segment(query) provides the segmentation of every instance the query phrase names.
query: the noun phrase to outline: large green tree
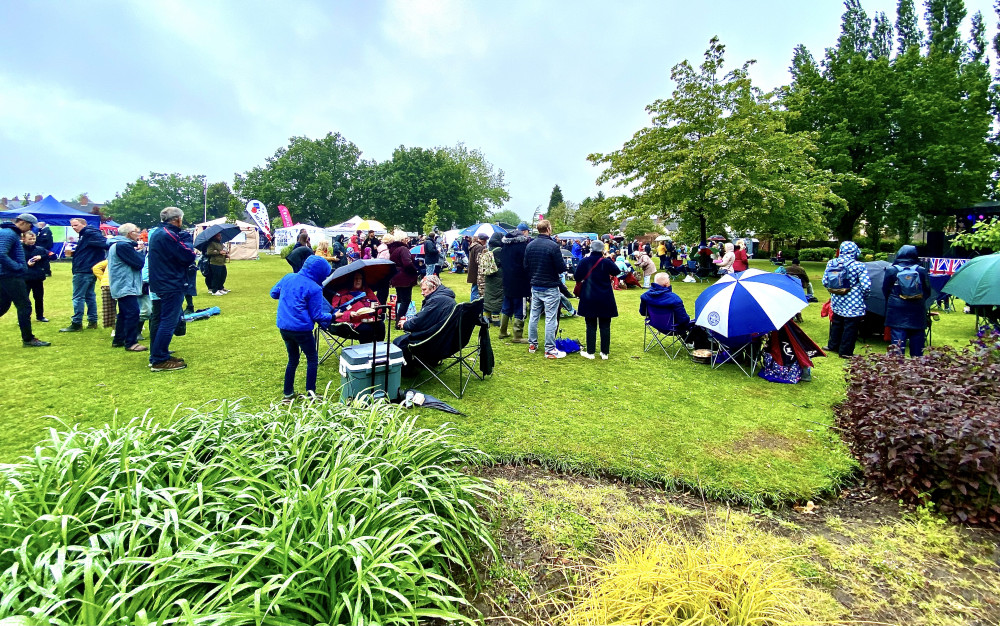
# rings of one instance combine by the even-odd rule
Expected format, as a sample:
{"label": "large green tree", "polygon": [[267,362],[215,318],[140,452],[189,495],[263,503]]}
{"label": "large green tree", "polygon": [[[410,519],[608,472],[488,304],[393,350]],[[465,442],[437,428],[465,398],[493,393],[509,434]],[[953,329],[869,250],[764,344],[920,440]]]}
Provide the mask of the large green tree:
{"label": "large green tree", "polygon": [[479,149],[470,149],[460,142],[457,146],[441,148],[462,167],[464,184],[473,202],[482,215],[486,215],[493,211],[498,211],[510,199],[506,184],[504,171],[493,166]]}
{"label": "large green tree", "polygon": [[773,94],[765,94],[753,86],[749,74],[750,62],[729,72],[724,71],[724,45],[713,37],[698,69],[686,61],[675,66],[670,74],[677,87],[669,98],[657,100],[647,107],[653,124],[637,132],[620,150],[609,154],[592,154],[587,158],[596,165],[605,165],[597,184],[609,181],[632,190],[632,202],[618,204],[628,215],[677,214],[687,232],[700,232],[704,241],[708,230],[728,225],[738,230],[789,236],[813,235],[822,229],[822,215],[840,199],[830,189],[834,177],[813,165],[815,147],[808,132],[787,132],[785,115],[776,107]]}
{"label": "large green tree", "polygon": [[579,209],[575,212],[572,229],[577,232],[591,232],[601,235],[609,233],[615,226],[613,215],[615,207],[612,201],[605,197],[604,192],[600,191],[594,198],[588,197],[581,202]]}
{"label": "large green tree", "polygon": [[562,191],[558,184],[555,184],[551,192],[545,215],[547,216],[557,205],[564,202]]}
{"label": "large green tree", "polygon": [[233,190],[244,202],[253,199],[260,200],[271,210],[279,204],[285,204],[298,220],[311,220],[320,225],[339,223],[362,211],[361,197],[363,192],[362,177],[370,168],[361,158],[361,149],[338,133],[329,133],[323,138],[292,137],[287,147],[279,148],[263,167],[256,167],[245,173],[236,175]]}
{"label": "large green tree", "polygon": [[104,213],[109,217],[120,223],[131,222],[143,227],[149,227],[159,223],[159,212],[169,206],[175,206],[185,211],[185,223],[196,223],[202,221],[204,211],[205,175],[188,176],[175,173],[168,174],[152,172],[127,185],[124,191],[120,192],[105,206]]}
{"label": "large green tree", "polygon": [[501,222],[515,226],[519,223],[522,219],[517,213],[509,209],[503,209],[498,211],[492,212],[487,216],[490,222]]}

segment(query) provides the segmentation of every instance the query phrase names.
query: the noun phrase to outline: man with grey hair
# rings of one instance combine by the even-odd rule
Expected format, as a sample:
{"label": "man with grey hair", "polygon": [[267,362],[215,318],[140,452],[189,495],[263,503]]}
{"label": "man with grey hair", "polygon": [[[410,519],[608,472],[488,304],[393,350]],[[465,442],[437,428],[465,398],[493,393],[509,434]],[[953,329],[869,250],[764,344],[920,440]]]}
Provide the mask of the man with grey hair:
{"label": "man with grey hair", "polygon": [[122,347],[131,352],[146,351],[146,347],[138,344],[137,339],[139,325],[140,309],[138,300],[142,292],[142,269],[144,262],[144,255],[138,251],[139,229],[135,224],[127,223],[119,227],[117,236],[112,238],[108,254],[108,272],[111,296],[117,303],[118,311],[112,347]]}
{"label": "man with grey hair", "polygon": [[31,315],[32,311],[24,278],[29,262],[33,263],[37,257],[30,260],[25,259],[24,248],[21,241],[21,234],[29,232],[38,221],[32,214],[22,213],[11,223],[0,223],[0,317],[7,313],[12,304],[16,308],[18,321],[24,347],[45,347],[51,345],[34,337],[31,326]]}
{"label": "man with grey hair", "polygon": [[71,228],[80,236],[73,250],[72,264],[73,312],[70,325],[59,332],[76,332],[84,330],[82,324],[85,307],[88,319],[88,329],[96,329],[98,316],[95,286],[97,279],[93,272],[93,266],[105,260],[108,243],[97,227],[89,226],[84,218],[72,218],[70,222]]}
{"label": "man with grey hair", "polygon": [[195,260],[191,235],[183,229],[183,211],[176,207],[167,207],[160,212],[161,224],[149,236],[148,254],[149,290],[158,297],[159,322],[151,343],[149,363],[153,372],[184,369],[186,365],[183,359],[172,357],[169,348],[174,332],[180,318],[184,297],[190,279],[187,269]]}
{"label": "man with grey hair", "polygon": [[443,286],[439,277],[433,274],[428,274],[420,283],[421,293],[424,297],[423,305],[417,314],[407,319],[402,328],[407,334],[401,335],[392,341],[401,348],[407,361],[411,361],[408,347],[409,343],[419,341],[432,335],[442,327],[456,305],[455,295],[453,291],[447,287]]}

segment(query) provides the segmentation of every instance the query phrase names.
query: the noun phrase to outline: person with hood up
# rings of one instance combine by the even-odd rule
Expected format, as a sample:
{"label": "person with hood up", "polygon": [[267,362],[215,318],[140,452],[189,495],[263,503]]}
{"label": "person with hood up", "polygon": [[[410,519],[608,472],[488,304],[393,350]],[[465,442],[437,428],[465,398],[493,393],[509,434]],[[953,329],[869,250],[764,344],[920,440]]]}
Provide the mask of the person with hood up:
{"label": "person with hood up", "polygon": [[871,280],[866,267],[856,259],[861,251],[853,241],[843,241],[839,248],[838,257],[828,262],[824,274],[824,286],[828,283],[827,276],[832,271],[843,271],[849,284],[849,290],[842,294],[831,293],[831,308],[834,314],[830,323],[828,343],[826,350],[837,353],[842,358],[853,357],[859,328],[866,311],[865,300],[871,289]]}
{"label": "person with hood up", "polygon": [[725,274],[733,272],[733,265],[736,259],[733,243],[727,242],[724,246],[724,253],[719,264],[718,269],[718,274]]}
{"label": "person with hood up", "polygon": [[117,304],[118,310],[112,347],[121,347],[131,352],[141,352],[147,350],[146,346],[139,344],[137,340],[140,323],[140,310],[139,297],[143,294],[142,271],[145,260],[144,255],[137,251],[139,235],[139,228],[130,222],[120,226],[118,230],[119,234],[111,239],[108,253],[106,274],[109,279],[109,294]]}
{"label": "person with hood up", "polygon": [[333,259],[331,263],[334,270],[335,270],[348,264],[346,247],[343,242],[345,236],[341,235],[337,235],[333,242],[331,255]]}
{"label": "person with hood up", "polygon": [[634,255],[636,259],[635,267],[643,273],[643,286],[645,289],[649,289],[652,275],[655,273],[656,269],[655,264],[647,253],[640,249],[635,251]]}
{"label": "person with hood up", "polygon": [[499,338],[504,339],[511,336],[507,331],[510,318],[513,317],[513,338],[511,342],[522,344],[529,342],[523,337],[524,323],[524,299],[531,296],[530,276],[524,262],[526,248],[531,239],[529,235],[530,227],[524,222],[520,222],[516,231],[502,238],[503,246],[499,264],[502,270],[503,290],[504,299],[501,310],[501,322]]}
{"label": "person with hood up", "polygon": [[4,316],[12,304],[16,308],[18,324],[21,334],[24,347],[45,347],[51,344],[40,340],[33,335],[31,325],[31,307],[24,278],[30,259],[25,258],[24,249],[21,239],[23,233],[29,232],[38,221],[32,214],[24,213],[15,218],[14,223],[6,222],[0,223],[0,317]]}
{"label": "person with hood up", "polygon": [[[707,348],[710,344],[709,339],[704,330],[692,323],[683,301],[672,289],[669,273],[660,272],[655,275],[650,289],[640,296],[639,314],[650,318],[650,324],[660,332],[673,332],[681,336],[688,349],[701,348]],[[664,319],[668,317],[673,325],[669,328],[657,326],[658,319]],[[665,317],[660,318],[659,313]]]}
{"label": "person with hood up", "polygon": [[899,250],[893,265],[885,270],[882,288],[886,301],[885,325],[890,328],[891,343],[899,348],[901,354],[905,354],[908,343],[910,357],[922,357],[925,340],[925,334],[927,322],[927,303],[932,295],[928,271],[921,266],[916,247],[904,244]]}
{"label": "person with hood up", "polygon": [[412,301],[412,288],[417,284],[418,272],[408,245],[409,240],[405,232],[397,229],[393,233],[393,241],[388,244],[390,259],[396,266],[396,271],[390,280],[390,286],[395,288],[397,301],[396,306],[396,327],[400,327]]}
{"label": "person with hood up", "polygon": [[286,257],[286,261],[291,267],[293,272],[298,272],[303,266],[306,259],[314,254],[312,247],[309,244],[295,247]]}
{"label": "person with hood up", "polygon": [[325,328],[332,322],[332,311],[325,301],[321,284],[333,272],[329,262],[318,256],[312,255],[306,258],[299,271],[286,274],[271,289],[270,296],[278,302],[276,324],[286,348],[288,359],[284,377],[283,393],[285,402],[290,402],[294,396],[295,375],[300,358],[300,352],[305,354],[307,363],[306,376],[306,396],[315,398],[318,367],[318,355],[313,333],[315,323]]}

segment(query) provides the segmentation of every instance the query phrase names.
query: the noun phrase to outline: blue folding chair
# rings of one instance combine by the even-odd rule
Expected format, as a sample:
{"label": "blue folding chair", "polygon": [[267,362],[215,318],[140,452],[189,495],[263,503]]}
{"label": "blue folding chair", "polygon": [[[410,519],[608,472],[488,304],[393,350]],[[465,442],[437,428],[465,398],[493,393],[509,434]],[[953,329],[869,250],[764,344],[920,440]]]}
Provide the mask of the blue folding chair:
{"label": "blue folding chair", "polygon": [[672,311],[663,307],[651,306],[647,304],[647,313],[644,326],[644,352],[648,352],[657,344],[668,358],[675,359],[682,351],[686,351],[690,356],[690,350],[684,340],[683,329],[678,329],[674,322],[674,316]]}

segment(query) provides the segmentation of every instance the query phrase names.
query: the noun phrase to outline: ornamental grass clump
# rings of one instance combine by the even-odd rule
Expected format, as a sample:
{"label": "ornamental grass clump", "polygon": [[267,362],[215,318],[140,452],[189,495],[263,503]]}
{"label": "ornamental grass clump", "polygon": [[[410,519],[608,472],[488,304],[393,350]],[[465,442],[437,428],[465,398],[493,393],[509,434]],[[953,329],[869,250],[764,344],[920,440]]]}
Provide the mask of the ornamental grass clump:
{"label": "ornamental grass clump", "polygon": [[251,413],[225,402],[211,410],[190,411],[163,425],[147,417],[97,429],[56,431],[19,464],[0,467],[0,618],[23,615],[38,624],[176,624],[261,625],[415,623],[431,618],[464,619],[457,611],[466,602],[452,575],[475,576],[474,554],[497,549],[475,505],[491,494],[481,481],[460,472],[460,465],[482,462],[483,453],[454,445],[445,429],[422,429],[384,404],[370,407],[318,404]]}
{"label": "ornamental grass clump", "polygon": [[1000,354],[1000,329],[983,327],[970,347],[961,351],[945,348],[928,350],[925,356],[908,360],[897,354],[871,355],[855,359],[847,373],[847,397],[837,410],[837,423],[856,458],[860,461],[868,480],[894,496],[915,504],[933,502],[954,521],[1000,528]]}
{"label": "ornamental grass clump", "polygon": [[572,591],[574,596],[559,616],[558,623],[570,626],[658,624],[758,626],[779,626],[810,623],[800,605],[806,592],[804,583],[786,569],[781,561],[766,560],[755,556],[746,548],[723,537],[713,537],[701,542],[690,542],[678,537],[653,531],[623,535],[616,539],[610,557],[600,560],[582,572],[582,586]]}

